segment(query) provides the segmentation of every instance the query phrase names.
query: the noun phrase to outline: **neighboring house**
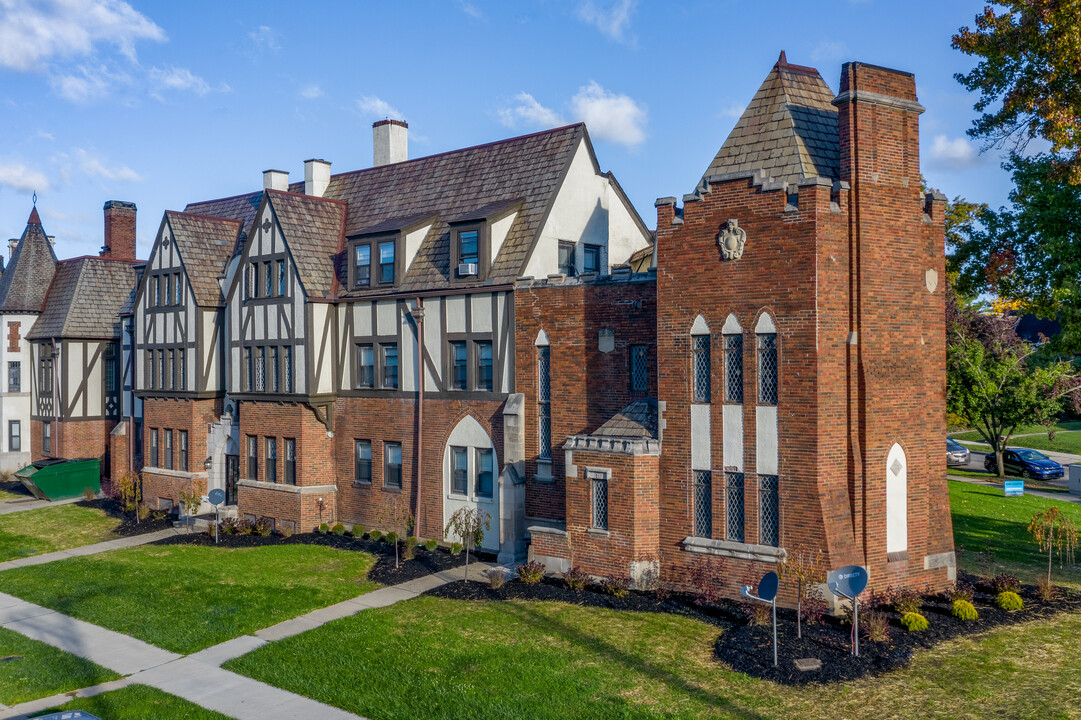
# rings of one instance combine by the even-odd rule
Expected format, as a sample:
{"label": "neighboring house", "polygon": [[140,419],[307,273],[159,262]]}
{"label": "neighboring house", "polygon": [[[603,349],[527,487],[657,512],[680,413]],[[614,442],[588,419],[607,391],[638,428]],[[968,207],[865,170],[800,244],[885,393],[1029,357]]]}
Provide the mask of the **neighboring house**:
{"label": "neighboring house", "polygon": [[30,214],[25,231],[20,239],[11,241],[10,261],[0,277],[0,323],[3,333],[0,343],[0,368],[4,372],[0,384],[0,421],[2,428],[0,439],[0,470],[17,470],[31,461],[31,381],[33,370],[30,343],[25,339],[40,315],[57,261],[51,240],[45,233],[35,206]]}

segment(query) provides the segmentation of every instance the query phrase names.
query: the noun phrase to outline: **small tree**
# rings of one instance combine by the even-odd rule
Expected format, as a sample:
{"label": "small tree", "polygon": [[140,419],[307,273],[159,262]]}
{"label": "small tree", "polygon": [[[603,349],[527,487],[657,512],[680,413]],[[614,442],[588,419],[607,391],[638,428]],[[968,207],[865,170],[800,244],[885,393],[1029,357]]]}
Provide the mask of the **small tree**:
{"label": "small tree", "polygon": [[1060,561],[1060,568],[1064,560],[1068,564],[1074,564],[1074,553],[1079,543],[1079,533],[1077,525],[1056,506],[1051,506],[1035,514],[1027,528],[1042,551],[1048,551],[1048,564],[1047,581],[1049,586],[1051,579],[1052,557],[1053,551],[1058,553]]}
{"label": "small tree", "polygon": [[802,619],[804,598],[809,596],[813,589],[813,584],[825,582],[826,576],[823,553],[820,548],[809,548],[801,543],[794,551],[788,554],[786,558],[778,567],[781,579],[794,583],[797,590],[797,638],[802,638]]}
{"label": "small tree", "polygon": [[486,531],[490,529],[490,523],[491,517],[487,512],[473,508],[462,507],[452,515],[445,528],[444,532],[446,536],[452,531],[461,539],[466,551],[465,579],[468,578],[469,553],[471,548],[482,543]]}
{"label": "small tree", "polygon": [[[398,537],[405,538],[415,525],[415,519],[407,502],[403,501],[401,495],[395,495],[393,501],[380,517],[380,523],[390,532],[394,532]],[[399,566],[399,555],[397,538],[394,543],[396,570]]]}
{"label": "small tree", "polygon": [[117,498],[121,505],[121,509],[126,512],[133,512],[138,523],[139,517],[138,509],[142,498],[141,487],[138,477],[134,474],[129,472],[124,474],[117,480],[115,485]]}
{"label": "small tree", "polygon": [[201,506],[202,502],[201,494],[193,483],[188,490],[179,490],[178,495],[181,506],[184,510],[186,517],[186,523],[191,525],[191,519]]}

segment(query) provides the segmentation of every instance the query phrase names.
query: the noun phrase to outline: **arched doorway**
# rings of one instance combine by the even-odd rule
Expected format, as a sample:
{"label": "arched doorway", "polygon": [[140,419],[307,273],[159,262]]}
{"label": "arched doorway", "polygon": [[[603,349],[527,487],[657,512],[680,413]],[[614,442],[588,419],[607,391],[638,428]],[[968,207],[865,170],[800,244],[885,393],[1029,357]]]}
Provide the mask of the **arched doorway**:
{"label": "arched doorway", "polygon": [[[455,512],[464,507],[474,508],[490,516],[490,528],[486,530],[481,546],[485,550],[496,552],[500,549],[499,525],[499,460],[492,440],[481,424],[473,416],[466,416],[456,426],[449,437],[444,450],[443,464],[444,468],[444,526]],[[448,535],[447,540],[461,540]]]}

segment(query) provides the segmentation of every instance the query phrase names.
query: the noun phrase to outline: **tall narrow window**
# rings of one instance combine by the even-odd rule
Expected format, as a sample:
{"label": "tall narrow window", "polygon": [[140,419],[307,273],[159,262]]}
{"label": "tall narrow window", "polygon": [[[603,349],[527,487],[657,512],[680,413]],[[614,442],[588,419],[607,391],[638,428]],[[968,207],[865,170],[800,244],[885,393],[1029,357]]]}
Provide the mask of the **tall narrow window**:
{"label": "tall narrow window", "polygon": [[171,391],[176,388],[176,381],[175,376],[176,362],[175,364],[176,351],[172,349],[168,350],[167,373],[167,381],[168,387]]}
{"label": "tall narrow window", "polygon": [[364,484],[370,484],[372,480],[372,448],[370,440],[366,440],[356,439],[354,443],[354,482]]}
{"label": "tall narrow window", "polygon": [[248,392],[252,392],[254,389],[254,360],[253,349],[249,347],[245,349],[245,364],[246,370],[245,387]]}
{"label": "tall narrow window", "polygon": [[565,241],[559,241],[558,250],[558,272],[569,277],[575,275],[574,258],[574,253],[575,247],[574,243]]}
{"label": "tall narrow window", "polygon": [[729,472],[725,474],[726,539],[737,542],[744,542],[744,473]]}
{"label": "tall narrow window", "polygon": [[458,233],[458,239],[459,245],[458,249],[459,253],[458,259],[460,264],[473,264],[475,265],[479,263],[479,232],[475,230]]}
{"label": "tall narrow window", "polygon": [[711,471],[696,470],[694,474],[693,508],[694,514],[694,537],[712,538],[712,475]]}
{"label": "tall narrow window", "polygon": [[186,349],[181,349],[178,351],[179,363],[178,370],[179,390],[187,390],[187,381]]}
{"label": "tall narrow window", "polygon": [[381,344],[382,360],[382,387],[388,389],[397,389],[399,377],[398,358],[398,348],[396,344]]}
{"label": "tall narrow window", "polygon": [[284,259],[279,259],[276,264],[277,266],[277,281],[278,287],[277,292],[278,296],[284,296],[286,293],[285,289],[286,287],[286,264]]}
{"label": "tall narrow window", "polygon": [[724,371],[725,375],[724,384],[725,402],[732,403],[743,403],[743,339],[741,334],[724,334]]}
{"label": "tall narrow window", "polygon": [[384,442],[384,485],[388,487],[402,489],[402,448],[401,443]]}
{"label": "tall narrow window", "polygon": [[188,433],[185,429],[178,431],[178,458],[177,469],[187,472],[189,468],[188,465]]}
{"label": "tall narrow window", "polygon": [[698,403],[711,403],[711,352],[709,335],[692,335],[692,380],[693,386],[692,401]]}
{"label": "tall narrow window", "polygon": [[182,273],[176,273],[174,277],[175,301],[177,305],[182,304],[183,300],[182,289]]}
{"label": "tall narrow window", "polygon": [[451,369],[450,386],[451,390],[467,390],[468,369],[467,356],[467,344],[463,341],[455,341],[450,343],[452,365]]}
{"label": "tall narrow window", "polygon": [[104,360],[103,370],[104,378],[104,384],[105,392],[110,393],[116,392],[117,388],[117,365],[116,358],[107,354]]}
{"label": "tall narrow window", "polygon": [[583,274],[595,274],[601,272],[601,246],[586,244],[583,247],[583,266],[582,270]]}
{"label": "tall narrow window", "polygon": [[9,421],[8,446],[8,450],[11,452],[21,452],[21,421],[17,420]]}
{"label": "tall narrow window", "polygon": [[273,294],[274,285],[273,272],[273,265],[271,261],[267,261],[263,263],[264,297],[271,297]]}
{"label": "tall narrow window", "polygon": [[608,530],[608,477],[604,472],[588,471],[587,475],[590,481],[591,491],[592,520],[591,527],[595,529]]}
{"label": "tall narrow window", "polygon": [[296,485],[296,440],[293,438],[285,438],[284,443],[285,457],[284,461],[285,483],[289,485]]}
{"label": "tall narrow window", "polygon": [[492,343],[489,341],[477,341],[475,345],[477,367],[476,374],[476,389],[482,391],[492,391],[493,387],[493,372]]}
{"label": "tall narrow window", "polygon": [[371,276],[371,246],[367,244],[355,246],[353,255],[354,265],[354,287],[360,288],[370,286]]}
{"label": "tall narrow window", "polygon": [[635,395],[642,395],[646,393],[648,388],[648,346],[644,345],[630,345],[630,367],[631,393]]}
{"label": "tall narrow window", "polygon": [[277,483],[278,479],[277,468],[277,437],[268,437],[265,439],[266,447],[266,474],[266,482]]}
{"label": "tall narrow window", "polygon": [[44,422],[42,426],[42,449],[44,454],[51,454],[51,446],[52,426],[51,422]]}
{"label": "tall narrow window", "polygon": [[135,419],[134,424],[134,438],[135,442],[134,453],[135,458],[141,460],[143,456],[143,425],[141,421]]}
{"label": "tall narrow window", "polygon": [[287,346],[285,350],[286,354],[286,361],[285,378],[286,392],[290,393],[294,392],[294,379],[293,346]]}
{"label": "tall narrow window", "polygon": [[538,356],[538,418],[539,458],[545,460],[551,460],[551,421],[550,392],[550,347],[542,346],[537,348]]}
{"label": "tall narrow window", "polygon": [[757,335],[758,348],[759,403],[775,405],[778,401],[777,337],[775,333]]}
{"label": "tall narrow window", "polygon": [[154,306],[162,306],[162,279],[161,275],[155,275],[153,279],[154,281]]}
{"label": "tall narrow window", "polygon": [[169,383],[166,365],[166,354],[165,350],[158,350],[159,388],[163,390],[169,388]]}
{"label": "tall narrow window", "polygon": [[760,519],[760,544],[779,547],[779,478],[774,475],[763,475],[759,477]]}
{"label": "tall narrow window", "polygon": [[154,389],[156,380],[155,374],[154,351],[152,350],[145,351],[146,363],[146,371],[147,389]]}
{"label": "tall narrow window", "polygon": [[164,432],[164,445],[165,467],[167,469],[174,469],[173,441],[173,431],[167,428]]}
{"label": "tall narrow window", "polygon": [[475,492],[476,496],[489,497],[493,497],[494,481],[494,454],[492,449],[476,449],[476,455],[477,473],[476,477]]}
{"label": "tall narrow window", "polygon": [[168,306],[173,304],[172,301],[172,274],[165,274],[162,278],[164,282],[164,305]]}
{"label": "tall narrow window", "polygon": [[280,392],[280,373],[279,348],[275,346],[270,349],[271,353],[271,386],[274,393]]}
{"label": "tall narrow window", "polygon": [[256,349],[255,362],[255,392],[265,392],[266,388],[265,366],[266,364],[266,347],[259,347]]}
{"label": "tall narrow window", "polygon": [[259,480],[258,467],[258,437],[249,435],[247,438],[247,478],[253,480]]}
{"label": "tall narrow window", "polygon": [[452,447],[450,448],[451,462],[451,492],[460,495],[465,495],[468,491],[468,450],[464,447]]}
{"label": "tall narrow window", "polygon": [[388,242],[382,242],[378,244],[379,255],[380,283],[385,284],[391,284],[395,282],[395,257],[396,245],[393,240]]}
{"label": "tall narrow window", "polygon": [[41,345],[41,352],[43,356],[39,361],[39,386],[43,394],[51,394],[53,391],[53,362],[51,354],[51,350],[48,345]]}
{"label": "tall narrow window", "polygon": [[16,393],[21,391],[21,361],[11,361],[8,368],[9,392]]}
{"label": "tall narrow window", "polygon": [[153,467],[159,467],[159,442],[158,429],[154,428],[149,428],[150,452],[150,465]]}
{"label": "tall narrow window", "polygon": [[366,389],[375,387],[375,361],[373,347],[371,344],[357,344],[357,388]]}
{"label": "tall narrow window", "polygon": [[246,298],[251,299],[257,297],[257,290],[258,286],[257,281],[257,263],[250,263],[245,274],[245,282]]}

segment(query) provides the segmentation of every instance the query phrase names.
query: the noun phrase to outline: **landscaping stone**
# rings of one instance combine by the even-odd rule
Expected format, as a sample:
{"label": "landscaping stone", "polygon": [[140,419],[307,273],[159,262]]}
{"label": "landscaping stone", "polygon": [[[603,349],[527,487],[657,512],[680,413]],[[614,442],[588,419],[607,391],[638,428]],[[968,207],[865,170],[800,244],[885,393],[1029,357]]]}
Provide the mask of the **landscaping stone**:
{"label": "landscaping stone", "polygon": [[822,666],[822,660],[815,658],[800,658],[793,661],[797,669],[802,672],[807,672],[820,670]]}

